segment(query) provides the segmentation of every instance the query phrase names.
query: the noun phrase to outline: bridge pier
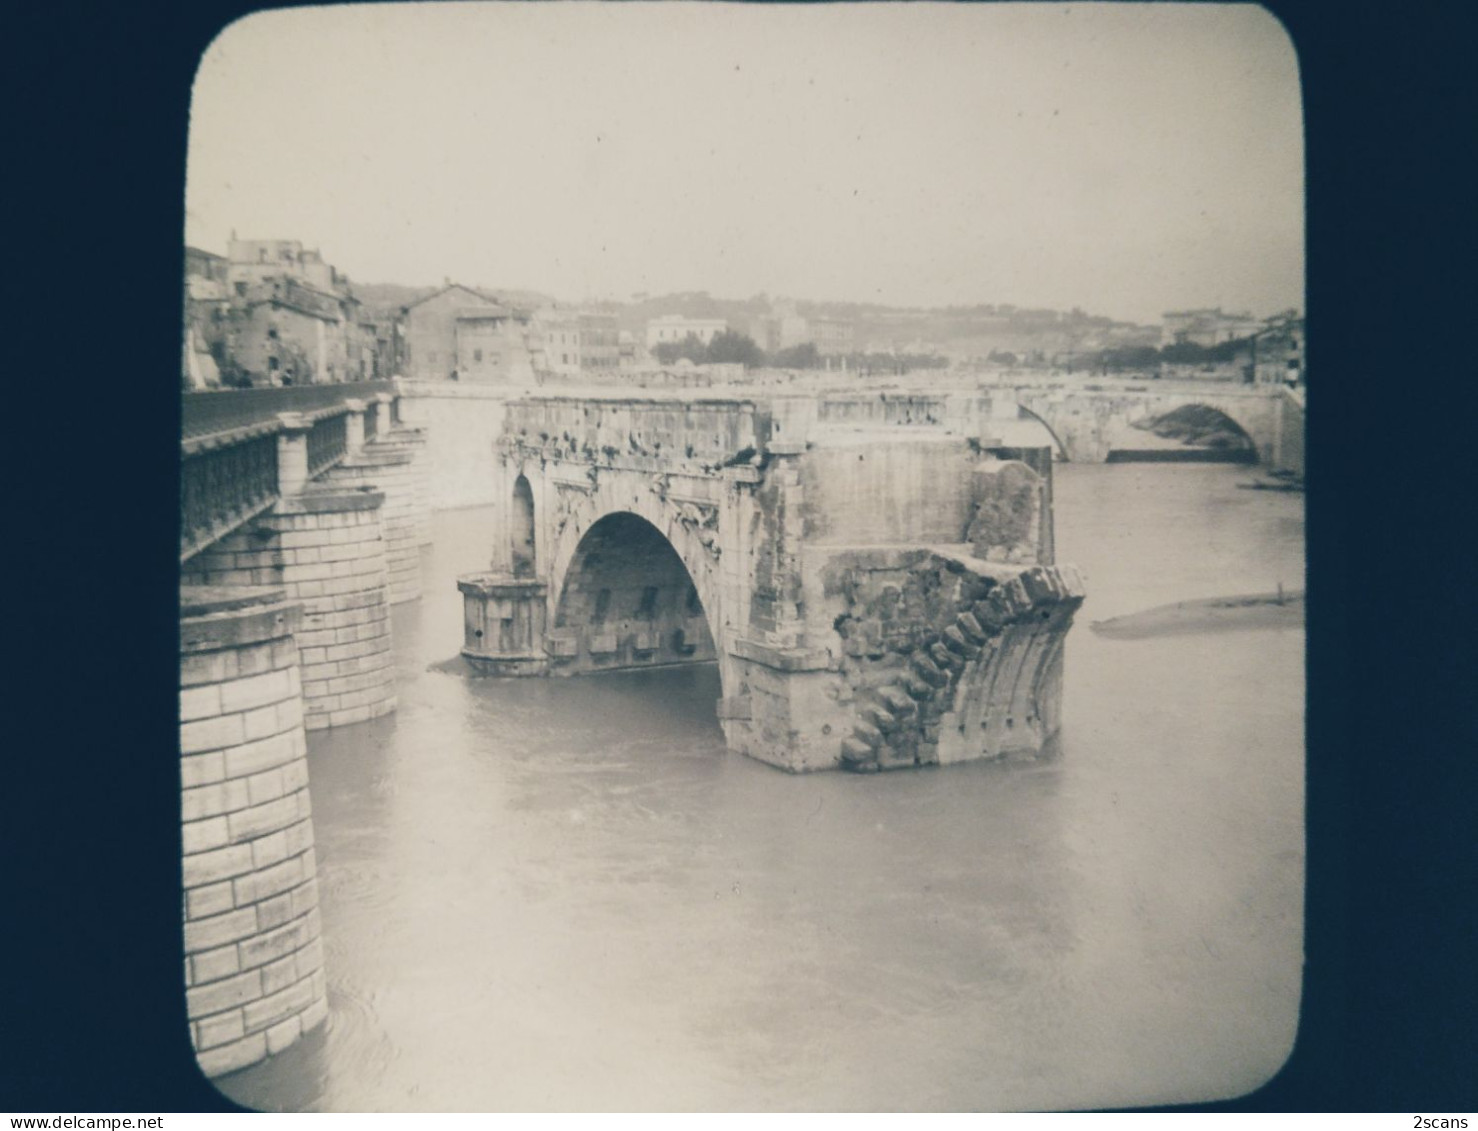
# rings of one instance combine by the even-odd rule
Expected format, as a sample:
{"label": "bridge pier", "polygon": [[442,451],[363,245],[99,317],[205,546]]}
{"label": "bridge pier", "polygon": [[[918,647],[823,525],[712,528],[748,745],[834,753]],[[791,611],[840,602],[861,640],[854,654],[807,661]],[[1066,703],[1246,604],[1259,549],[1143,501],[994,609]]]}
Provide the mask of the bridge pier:
{"label": "bridge pier", "polygon": [[384,496],[380,516],[387,573],[387,599],[392,605],[420,598],[421,592],[420,549],[414,514],[412,453],[404,448],[376,443],[364,444],[327,473],[322,482],[336,487],[353,490],[372,490]]}
{"label": "bridge pier", "polygon": [[315,482],[189,560],[182,572],[188,584],[277,586],[303,606],[302,627],[298,634],[306,728],[310,730],[358,722],[384,715],[396,707],[385,543],[381,527],[382,492]]}
{"label": "bridge pier", "polygon": [[181,588],[180,752],[186,1004],[192,1044],[202,1071],[211,1077],[248,1066],[287,1047],[326,1019],[327,1009],[298,649],[294,638],[302,611],[280,588]]}
{"label": "bridge pier", "polygon": [[550,661],[545,632],[547,585],[507,574],[485,574],[459,578],[458,587],[464,598],[464,645],[461,653],[477,670],[486,674],[515,676],[542,675],[548,671]]}

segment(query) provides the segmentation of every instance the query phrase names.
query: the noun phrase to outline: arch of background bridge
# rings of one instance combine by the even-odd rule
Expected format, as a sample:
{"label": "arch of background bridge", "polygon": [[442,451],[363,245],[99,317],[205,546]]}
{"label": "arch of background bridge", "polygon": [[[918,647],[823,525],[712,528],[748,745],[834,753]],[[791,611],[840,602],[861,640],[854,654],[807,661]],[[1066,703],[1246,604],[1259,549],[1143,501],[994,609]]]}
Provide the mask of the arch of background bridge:
{"label": "arch of background bridge", "polygon": [[[619,521],[636,521],[673,554],[696,592],[716,651],[723,696],[734,695],[736,685],[725,643],[724,620],[718,587],[717,563],[690,530],[654,496],[649,501],[638,498],[630,509],[605,510],[588,523],[569,521],[558,537],[548,578],[549,605],[548,624],[558,625],[569,583],[584,567],[592,536],[603,523]],[[593,585],[598,574],[588,575]]]}
{"label": "arch of background bridge", "polygon": [[[1086,390],[1086,395],[1070,401],[1053,401],[1027,387],[1016,388],[1014,397],[1021,415],[1037,420],[1048,430],[1064,461],[1099,462],[1114,448],[1134,447],[1125,428],[1186,406],[1199,405],[1224,415],[1249,441],[1261,462],[1272,457],[1274,431],[1269,420],[1260,418],[1271,402],[1267,395],[1233,393],[1222,397],[1211,389],[1183,390],[1138,389],[1133,391]],[[1070,427],[1078,414],[1085,416],[1089,429]],[[1056,417],[1074,446],[1065,443],[1053,422]],[[1066,418],[1057,418],[1060,411]]]}
{"label": "arch of background bridge", "polygon": [[1070,462],[1070,457],[1066,446],[1048,421],[1042,416],[1024,404],[1018,402],[1018,410],[1022,415],[1039,423],[1045,428],[1052,440],[1058,455],[1063,462]]}
{"label": "arch of background bridge", "polygon": [[1249,429],[1223,406],[1207,402],[1187,398],[1167,408],[1156,406],[1138,414],[1130,421],[1131,426],[1156,419],[1187,408],[1199,408],[1214,414],[1218,419],[1218,426],[1240,437],[1248,448],[1263,455]]}

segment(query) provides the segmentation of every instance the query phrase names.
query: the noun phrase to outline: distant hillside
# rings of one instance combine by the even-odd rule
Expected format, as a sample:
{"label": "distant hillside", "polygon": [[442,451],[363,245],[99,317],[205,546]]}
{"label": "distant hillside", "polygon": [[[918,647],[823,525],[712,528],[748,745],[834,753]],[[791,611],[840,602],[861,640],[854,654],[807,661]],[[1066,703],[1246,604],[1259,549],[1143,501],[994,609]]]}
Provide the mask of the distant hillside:
{"label": "distant hillside", "polygon": [[[828,318],[852,321],[858,348],[901,349],[920,343],[963,357],[984,356],[995,350],[1050,356],[1120,345],[1159,344],[1160,326],[1138,326],[1075,310],[1027,309],[1006,304],[923,308],[892,307],[879,304],[798,300],[797,313],[806,318]],[[648,320],[663,315],[725,319],[733,329],[755,335],[755,323],[770,312],[771,296],[759,294],[747,299],[719,299],[706,292],[684,292],[658,296],[639,296],[633,302],[604,304],[604,309],[617,315],[620,326],[640,336]]]}
{"label": "distant hillside", "polygon": [[[1136,326],[1078,310],[1024,309],[1007,304],[918,308],[892,307],[880,304],[798,300],[795,307],[802,317],[851,320],[858,349],[904,349],[921,344],[960,357],[984,357],[994,351],[1050,357],[1115,347],[1160,344],[1160,326]],[[616,316],[619,327],[643,341],[647,321],[665,315],[724,319],[734,330],[759,337],[759,322],[771,312],[772,296],[762,293],[743,299],[715,297],[704,290],[656,295],[635,295],[630,302],[607,301],[591,307]],[[440,289],[388,283],[354,284],[355,293],[372,313],[389,314]],[[489,288],[467,284],[501,302],[526,311],[556,303],[554,297],[532,290]]]}

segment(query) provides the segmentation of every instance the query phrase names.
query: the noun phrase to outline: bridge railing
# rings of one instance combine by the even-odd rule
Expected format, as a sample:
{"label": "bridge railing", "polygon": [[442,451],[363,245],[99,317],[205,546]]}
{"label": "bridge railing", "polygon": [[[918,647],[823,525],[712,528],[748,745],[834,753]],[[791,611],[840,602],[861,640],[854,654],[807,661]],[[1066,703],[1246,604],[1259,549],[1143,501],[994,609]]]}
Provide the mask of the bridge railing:
{"label": "bridge railing", "polygon": [[[327,471],[348,455],[350,400],[372,401],[362,413],[365,440],[377,435],[376,393],[398,394],[393,381],[317,386],[231,390],[182,394],[180,561],[186,560],[277,502],[284,494],[279,457],[285,426],[280,414],[296,413],[308,422],[308,429],[296,433],[306,445],[307,472],[310,478]],[[397,418],[398,398],[391,402],[391,422]]]}
{"label": "bridge railing", "polygon": [[[316,415],[307,436],[307,457],[308,473],[310,477],[319,475],[342,460],[347,453],[347,407],[337,411],[330,409]],[[372,417],[373,413],[366,413],[366,417]]]}
{"label": "bridge railing", "polygon": [[309,414],[340,406],[348,399],[371,399],[376,393],[396,393],[394,382],[387,380],[333,384],[190,392],[181,394],[182,437],[186,439],[273,421],[279,413],[294,412]]}
{"label": "bridge railing", "polygon": [[279,497],[277,428],[264,426],[253,432],[240,430],[230,442],[202,445],[181,460],[181,560],[191,556],[272,505]]}

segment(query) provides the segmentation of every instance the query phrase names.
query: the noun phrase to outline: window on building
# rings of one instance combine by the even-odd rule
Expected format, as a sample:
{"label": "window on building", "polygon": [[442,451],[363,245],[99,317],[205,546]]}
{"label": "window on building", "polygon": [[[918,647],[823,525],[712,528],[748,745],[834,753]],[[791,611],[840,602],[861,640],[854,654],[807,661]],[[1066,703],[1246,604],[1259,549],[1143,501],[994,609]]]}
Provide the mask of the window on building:
{"label": "window on building", "polygon": [[247,290],[247,283],[243,281],[237,281],[234,285],[236,295],[240,297],[245,297]]}
{"label": "window on building", "polygon": [[278,339],[279,335],[276,327],[269,327],[267,333],[268,338],[274,340]]}
{"label": "window on building", "polygon": [[276,372],[278,368],[279,364],[278,358],[274,356],[268,356],[268,368],[269,372]]}
{"label": "window on building", "polygon": [[483,361],[483,352],[481,348],[473,350],[474,361],[479,363]]}

